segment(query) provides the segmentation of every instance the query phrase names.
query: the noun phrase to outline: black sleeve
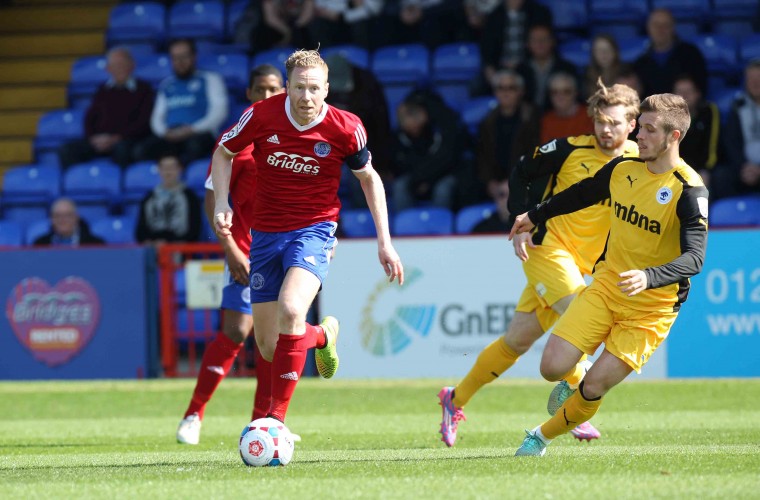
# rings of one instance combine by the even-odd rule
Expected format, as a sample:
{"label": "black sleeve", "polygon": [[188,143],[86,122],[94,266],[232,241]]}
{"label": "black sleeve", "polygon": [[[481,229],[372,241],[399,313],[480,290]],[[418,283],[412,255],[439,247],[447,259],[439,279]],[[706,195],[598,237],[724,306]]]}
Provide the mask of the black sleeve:
{"label": "black sleeve", "polygon": [[703,186],[685,187],[676,207],[677,215],[681,223],[680,237],[681,255],[672,261],[662,265],[643,269],[647,277],[647,289],[657,288],[678,282],[695,275],[701,271],[705,255],[707,239],[707,214],[708,190]]}
{"label": "black sleeve", "polygon": [[200,200],[190,188],[185,188],[185,195],[188,199],[189,211],[189,221],[187,237],[186,241],[191,242],[199,241],[202,227],[202,216]]}
{"label": "black sleeve", "polygon": [[584,179],[556,195],[549,198],[538,206],[528,212],[528,217],[534,225],[538,225],[553,217],[574,212],[604,200],[610,196],[610,181],[612,173],[617,165],[626,158],[621,156],[612,160],[605,165],[592,177]]}
{"label": "black sleeve", "polygon": [[149,196],[148,194],[141,202],[140,207],[137,224],[135,230],[135,239],[138,243],[142,243],[147,240],[152,238],[152,235],[148,227],[146,219],[146,210],[145,206]]}
{"label": "black sleeve", "polygon": [[556,175],[559,171],[572,150],[566,139],[556,139],[536,149],[532,157],[522,156],[510,175],[509,184],[510,192],[508,200],[508,206],[510,213],[510,224],[513,224],[517,215],[524,213],[541,202],[552,175]]}
{"label": "black sleeve", "polygon": [[720,135],[723,142],[726,160],[732,169],[738,171],[746,160],[744,152],[744,142],[741,123],[738,111],[738,106],[734,105],[731,110],[727,119],[725,127],[725,133]]}

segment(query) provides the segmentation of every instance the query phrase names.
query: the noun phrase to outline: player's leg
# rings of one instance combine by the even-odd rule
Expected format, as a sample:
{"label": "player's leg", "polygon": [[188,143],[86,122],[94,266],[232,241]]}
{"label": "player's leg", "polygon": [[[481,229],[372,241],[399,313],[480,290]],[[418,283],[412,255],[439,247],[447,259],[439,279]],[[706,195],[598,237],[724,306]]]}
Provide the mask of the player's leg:
{"label": "player's leg", "polygon": [[199,444],[201,422],[204,416],[205,408],[222,380],[229,372],[233,363],[253,325],[251,316],[250,293],[248,286],[235,282],[225,267],[227,286],[223,289],[222,306],[222,331],[205,349],[196,383],[191,400],[177,431],[177,441],[186,444]]}

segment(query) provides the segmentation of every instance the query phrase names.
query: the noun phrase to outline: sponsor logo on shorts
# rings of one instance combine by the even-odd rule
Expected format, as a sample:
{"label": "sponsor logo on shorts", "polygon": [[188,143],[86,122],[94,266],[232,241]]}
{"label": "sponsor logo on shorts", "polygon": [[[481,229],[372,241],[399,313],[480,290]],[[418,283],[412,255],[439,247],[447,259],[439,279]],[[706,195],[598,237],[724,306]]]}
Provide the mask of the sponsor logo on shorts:
{"label": "sponsor logo on shorts", "polygon": [[547,290],[547,289],[546,285],[542,283],[538,283],[535,287],[536,292],[542,297],[546,294]]}
{"label": "sponsor logo on shorts", "polygon": [[265,284],[265,280],[262,274],[258,273],[252,273],[250,281],[250,285],[254,290],[258,290],[262,288]]}
{"label": "sponsor logo on shorts", "polygon": [[297,154],[290,154],[282,152],[277,152],[267,156],[267,162],[269,165],[293,171],[295,173],[315,175],[319,173],[320,166],[316,159],[308,156],[303,157]]}

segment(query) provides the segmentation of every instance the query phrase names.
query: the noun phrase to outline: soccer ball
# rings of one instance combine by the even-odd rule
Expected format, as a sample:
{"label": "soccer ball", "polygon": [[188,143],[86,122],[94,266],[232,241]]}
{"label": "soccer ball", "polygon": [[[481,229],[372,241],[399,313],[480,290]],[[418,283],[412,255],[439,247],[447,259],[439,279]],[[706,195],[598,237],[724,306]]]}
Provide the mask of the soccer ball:
{"label": "soccer ball", "polygon": [[254,467],[271,466],[283,466],[288,464],[292,458],[294,450],[294,442],[288,428],[281,422],[273,418],[261,418],[251,422],[242,431],[239,443],[239,449],[242,460],[246,465]]}

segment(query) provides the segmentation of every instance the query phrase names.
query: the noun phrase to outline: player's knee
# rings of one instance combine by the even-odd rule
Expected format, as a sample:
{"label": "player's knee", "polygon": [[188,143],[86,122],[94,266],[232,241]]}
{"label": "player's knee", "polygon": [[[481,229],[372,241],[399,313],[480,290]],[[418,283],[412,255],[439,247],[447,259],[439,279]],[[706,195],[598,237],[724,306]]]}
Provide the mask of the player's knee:
{"label": "player's knee", "polygon": [[542,377],[548,381],[552,382],[559,381],[562,377],[568,370],[565,370],[555,362],[547,357],[543,357],[540,366],[540,370]]}
{"label": "player's knee", "polygon": [[594,379],[593,377],[588,377],[581,382],[581,395],[587,400],[592,400],[597,399],[605,395],[610,389],[602,381]]}
{"label": "player's knee", "polygon": [[279,315],[278,319],[282,329],[290,326],[299,324],[304,322],[304,313],[299,305],[296,301],[283,300],[280,302]]}
{"label": "player's knee", "polygon": [[224,327],[224,333],[229,339],[238,344],[244,342],[250,331],[242,325],[232,325]]}

